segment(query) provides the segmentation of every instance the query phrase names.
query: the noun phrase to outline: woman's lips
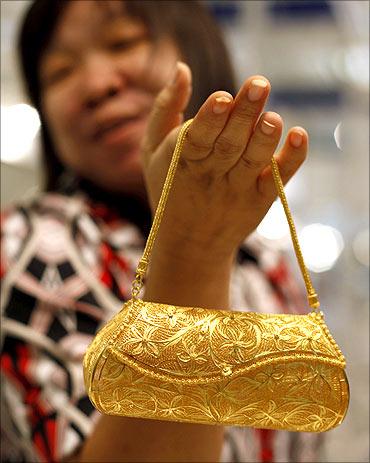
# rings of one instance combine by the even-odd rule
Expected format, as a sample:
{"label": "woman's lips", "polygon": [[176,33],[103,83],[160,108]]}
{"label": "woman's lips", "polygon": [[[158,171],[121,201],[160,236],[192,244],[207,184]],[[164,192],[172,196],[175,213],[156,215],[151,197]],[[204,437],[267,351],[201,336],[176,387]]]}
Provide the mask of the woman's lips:
{"label": "woman's lips", "polygon": [[139,141],[143,135],[148,117],[142,115],[137,117],[128,119],[123,119],[115,123],[110,127],[103,130],[94,137],[95,141],[107,147],[112,147]]}

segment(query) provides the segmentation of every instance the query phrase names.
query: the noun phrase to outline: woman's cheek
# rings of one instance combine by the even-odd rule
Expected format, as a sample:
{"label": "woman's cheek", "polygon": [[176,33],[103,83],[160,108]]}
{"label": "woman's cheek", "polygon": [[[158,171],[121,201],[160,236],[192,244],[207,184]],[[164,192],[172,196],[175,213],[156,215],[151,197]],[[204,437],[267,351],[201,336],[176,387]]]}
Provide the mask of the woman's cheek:
{"label": "woman's cheek", "polygon": [[64,140],[65,141],[71,138],[72,135],[78,121],[78,104],[76,98],[69,94],[56,90],[44,96],[44,101],[42,107],[43,113],[47,122],[48,127],[53,139],[57,146]]}
{"label": "woman's cheek", "polygon": [[168,83],[169,79],[173,77],[176,61],[180,59],[180,52],[170,39],[162,39],[154,49],[150,44],[143,47],[141,53],[136,53],[131,62],[126,61],[121,63],[120,69],[125,75],[129,76],[129,80],[143,90],[148,92],[152,95],[156,96],[161,89]]}

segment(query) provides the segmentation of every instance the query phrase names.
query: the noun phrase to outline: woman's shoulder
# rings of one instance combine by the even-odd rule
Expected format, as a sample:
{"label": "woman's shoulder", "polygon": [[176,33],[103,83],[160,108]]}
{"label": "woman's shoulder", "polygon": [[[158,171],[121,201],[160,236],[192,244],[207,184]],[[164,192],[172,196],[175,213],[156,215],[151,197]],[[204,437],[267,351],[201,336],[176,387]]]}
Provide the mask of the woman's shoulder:
{"label": "woman's shoulder", "polygon": [[47,253],[58,252],[58,249],[62,250],[69,235],[70,230],[77,218],[88,216],[86,204],[81,196],[68,196],[57,193],[43,192],[34,194],[16,201],[6,206],[1,212],[1,239],[3,271],[13,263],[19,259],[26,249],[41,247]]}
{"label": "woman's shoulder", "polygon": [[19,240],[30,240],[38,231],[41,237],[58,230],[62,230],[70,226],[74,220],[87,212],[87,207],[81,196],[67,196],[62,194],[45,192],[46,193],[36,193],[13,202],[1,210],[1,234],[2,238],[9,236]]}
{"label": "woman's shoulder", "polygon": [[13,226],[20,225],[19,217],[29,218],[29,220],[36,219],[44,220],[50,217],[54,217],[65,223],[66,220],[71,219],[87,210],[86,202],[83,196],[79,194],[67,195],[56,192],[37,192],[13,202],[1,210],[2,222],[2,227],[11,223]]}
{"label": "woman's shoulder", "polygon": [[70,195],[52,192],[45,192],[36,194],[13,203],[2,210],[1,215],[1,238],[2,258],[1,277],[18,261],[25,265],[35,257],[44,261],[53,262],[69,259],[71,255],[77,256],[87,265],[92,265],[105,259],[108,245],[114,248],[115,252],[136,257],[137,252],[143,245],[143,239],[138,229],[128,221],[121,219],[109,223],[100,217],[97,205],[81,192],[77,192]]}

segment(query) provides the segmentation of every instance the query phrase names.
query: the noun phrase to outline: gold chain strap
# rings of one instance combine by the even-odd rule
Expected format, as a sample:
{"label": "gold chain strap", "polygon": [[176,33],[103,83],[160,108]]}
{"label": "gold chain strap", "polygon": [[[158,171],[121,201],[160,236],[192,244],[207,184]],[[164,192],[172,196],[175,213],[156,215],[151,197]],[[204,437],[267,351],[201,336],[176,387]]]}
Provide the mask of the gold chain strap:
{"label": "gold chain strap", "polygon": [[155,214],[150,232],[146,244],[143,254],[139,262],[136,272],[136,276],[132,286],[132,298],[136,299],[143,285],[143,278],[146,273],[149,263],[149,258],[153,247],[163,214],[177,166],[180,156],[187,131],[192,122],[193,119],[190,119],[184,123],[180,131],[165,181],[157,208]]}
{"label": "gold chain strap", "polygon": [[304,260],[300,246],[294,222],[290,211],[285,193],[283,184],[275,158],[273,157],[271,161],[271,166],[275,183],[286,217],[288,223],[296,257],[304,280],[309,304],[312,309],[318,309],[320,306],[318,296],[312,284],[310,276],[304,262]]}
{"label": "gold chain strap", "polygon": [[[155,214],[152,225],[143,254],[138,265],[135,279],[132,285],[132,298],[136,299],[143,285],[143,279],[146,273],[149,263],[149,259],[163,215],[168,197],[182,149],[186,135],[193,119],[189,119],[184,124],[180,131],[169,168],[158,205]],[[309,306],[316,311],[320,305],[315,289],[313,287],[309,274],[305,265],[298,239],[294,222],[290,211],[285,193],[283,184],[275,158],[272,158],[271,165],[273,175],[278,194],[282,203],[288,223],[296,257],[305,283]]]}

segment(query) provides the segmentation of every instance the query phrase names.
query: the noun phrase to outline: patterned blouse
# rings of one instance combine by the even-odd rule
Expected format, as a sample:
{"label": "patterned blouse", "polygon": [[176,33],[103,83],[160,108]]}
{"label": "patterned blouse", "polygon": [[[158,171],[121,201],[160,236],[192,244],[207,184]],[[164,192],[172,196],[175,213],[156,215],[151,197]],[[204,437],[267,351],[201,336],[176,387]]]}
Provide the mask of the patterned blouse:
{"label": "patterned blouse", "polygon": [[[84,387],[82,364],[83,355],[97,330],[120,309],[124,301],[130,298],[132,280],[145,243],[145,238],[139,227],[101,202],[93,200],[81,189],[70,195],[58,192],[39,194],[10,206],[2,213],[1,308],[2,344],[1,367],[2,380],[1,413],[1,462],[58,462],[77,451],[91,432],[101,414],[90,403]],[[231,301],[233,309],[275,313],[303,313],[306,305],[302,289],[291,275],[286,259],[271,245],[253,233],[241,247],[232,272],[230,288]],[[227,427],[222,455],[222,462],[318,462],[322,438],[319,434]]]}

